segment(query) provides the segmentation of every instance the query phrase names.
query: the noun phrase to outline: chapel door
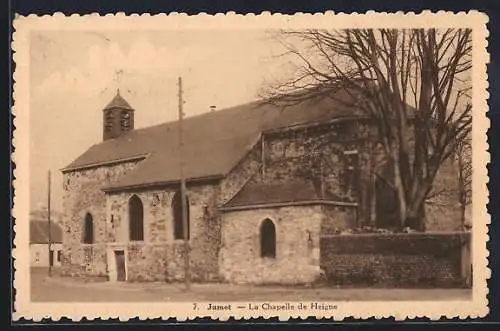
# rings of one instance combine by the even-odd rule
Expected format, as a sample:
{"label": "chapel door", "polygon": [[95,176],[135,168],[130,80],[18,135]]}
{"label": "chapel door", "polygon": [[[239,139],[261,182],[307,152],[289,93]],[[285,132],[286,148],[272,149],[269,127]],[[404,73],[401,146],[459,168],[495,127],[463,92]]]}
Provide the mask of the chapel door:
{"label": "chapel door", "polygon": [[125,256],[124,251],[115,251],[116,268],[117,276],[117,281],[124,282],[126,279],[125,258]]}

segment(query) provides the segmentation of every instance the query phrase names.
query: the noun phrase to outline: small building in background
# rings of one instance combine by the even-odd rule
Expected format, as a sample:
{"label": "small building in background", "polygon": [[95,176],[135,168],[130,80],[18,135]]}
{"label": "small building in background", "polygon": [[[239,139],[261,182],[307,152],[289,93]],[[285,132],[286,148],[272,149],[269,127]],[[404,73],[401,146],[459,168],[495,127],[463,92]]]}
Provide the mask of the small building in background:
{"label": "small building in background", "polygon": [[51,246],[49,255],[49,223],[45,220],[30,220],[30,265],[33,267],[39,267],[60,266],[62,257],[62,228],[57,223],[51,222],[50,225],[50,238]]}

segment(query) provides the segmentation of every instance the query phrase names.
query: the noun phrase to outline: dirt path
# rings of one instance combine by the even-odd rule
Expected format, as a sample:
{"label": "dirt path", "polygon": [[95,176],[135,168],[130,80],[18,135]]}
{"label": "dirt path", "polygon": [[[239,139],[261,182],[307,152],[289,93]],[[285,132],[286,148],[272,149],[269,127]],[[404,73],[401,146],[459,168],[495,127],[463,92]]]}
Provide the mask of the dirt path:
{"label": "dirt path", "polygon": [[161,301],[199,301],[316,301],[329,301],[418,300],[471,300],[471,290],[465,289],[390,289],[358,288],[341,288],[323,287],[317,288],[295,287],[265,286],[246,286],[223,284],[193,284],[190,291],[186,292],[183,284],[148,283],[144,284],[124,283],[84,283],[77,280],[57,277],[47,278],[47,273],[32,272],[31,296],[33,301],[84,302],[130,302]]}

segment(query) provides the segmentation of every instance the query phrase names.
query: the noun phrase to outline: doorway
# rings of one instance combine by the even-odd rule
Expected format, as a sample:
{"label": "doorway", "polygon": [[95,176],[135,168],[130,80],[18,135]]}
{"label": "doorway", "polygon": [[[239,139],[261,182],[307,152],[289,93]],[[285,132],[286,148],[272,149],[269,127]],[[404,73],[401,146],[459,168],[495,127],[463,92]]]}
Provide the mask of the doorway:
{"label": "doorway", "polygon": [[54,266],[54,252],[53,250],[49,250],[49,265],[50,267]]}
{"label": "doorway", "polygon": [[125,254],[123,250],[116,250],[118,251],[114,251],[115,255],[116,267],[116,273],[117,277],[116,280],[122,282],[126,281],[126,277],[125,258]]}

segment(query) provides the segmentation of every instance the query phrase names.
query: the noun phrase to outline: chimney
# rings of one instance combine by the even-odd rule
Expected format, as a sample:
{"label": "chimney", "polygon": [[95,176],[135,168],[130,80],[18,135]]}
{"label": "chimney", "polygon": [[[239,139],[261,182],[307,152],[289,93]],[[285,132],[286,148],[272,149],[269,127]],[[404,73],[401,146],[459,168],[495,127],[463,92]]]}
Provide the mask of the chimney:
{"label": "chimney", "polygon": [[213,105],[211,106],[210,107],[210,111],[212,112],[216,111],[216,107],[217,106]]}

